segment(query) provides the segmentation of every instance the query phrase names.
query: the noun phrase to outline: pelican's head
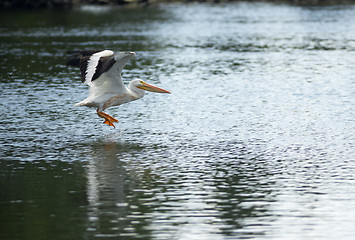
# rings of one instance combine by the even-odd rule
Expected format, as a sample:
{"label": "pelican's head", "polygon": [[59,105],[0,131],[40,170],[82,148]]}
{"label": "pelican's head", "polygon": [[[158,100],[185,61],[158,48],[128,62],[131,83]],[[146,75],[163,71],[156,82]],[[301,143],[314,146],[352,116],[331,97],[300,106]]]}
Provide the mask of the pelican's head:
{"label": "pelican's head", "polygon": [[147,83],[140,79],[135,79],[130,82],[129,86],[131,89],[135,87],[135,88],[142,89],[148,91],[160,93],[171,93],[171,92],[158,87],[152,85]]}

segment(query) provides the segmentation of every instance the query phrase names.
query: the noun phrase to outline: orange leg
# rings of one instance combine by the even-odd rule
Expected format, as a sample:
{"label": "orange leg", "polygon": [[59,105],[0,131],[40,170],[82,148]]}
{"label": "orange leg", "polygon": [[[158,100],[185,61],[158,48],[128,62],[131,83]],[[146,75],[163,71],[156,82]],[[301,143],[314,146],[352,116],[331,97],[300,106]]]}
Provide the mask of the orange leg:
{"label": "orange leg", "polygon": [[105,121],[103,123],[113,127],[115,128],[115,125],[112,123],[117,122],[119,121],[108,114],[100,111],[99,110],[98,108],[97,110],[97,115],[100,117],[105,119]]}

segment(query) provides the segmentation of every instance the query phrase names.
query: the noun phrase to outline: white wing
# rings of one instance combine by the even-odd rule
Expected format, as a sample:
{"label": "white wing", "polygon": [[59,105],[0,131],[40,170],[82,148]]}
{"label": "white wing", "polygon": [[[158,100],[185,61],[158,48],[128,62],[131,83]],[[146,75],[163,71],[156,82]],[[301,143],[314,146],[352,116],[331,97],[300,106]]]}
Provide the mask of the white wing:
{"label": "white wing", "polygon": [[87,62],[83,63],[85,66],[82,67],[86,68],[84,75],[85,81],[85,83],[89,85],[90,82],[93,81],[94,74],[101,69],[98,69],[99,65],[100,58],[109,57],[114,55],[114,52],[110,50],[105,50],[98,52],[88,57]]}
{"label": "white wing", "polygon": [[90,98],[92,100],[96,98],[95,102],[100,99],[100,102],[110,98],[114,95],[121,94],[125,94],[127,90],[123,83],[121,78],[121,74],[122,70],[129,59],[133,58],[135,54],[134,52],[121,52],[115,53],[109,50],[103,50],[105,51],[98,52],[88,57],[82,59],[80,65],[82,76],[82,81],[86,84],[90,86],[90,95],[87,100]]}

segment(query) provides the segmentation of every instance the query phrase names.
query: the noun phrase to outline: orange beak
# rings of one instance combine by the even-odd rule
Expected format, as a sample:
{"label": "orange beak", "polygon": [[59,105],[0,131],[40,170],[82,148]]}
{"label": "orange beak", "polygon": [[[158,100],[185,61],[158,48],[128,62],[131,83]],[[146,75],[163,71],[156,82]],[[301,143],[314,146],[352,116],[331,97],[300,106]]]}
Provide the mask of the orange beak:
{"label": "orange beak", "polygon": [[168,93],[170,94],[171,92],[158,87],[152,85],[144,82],[145,81],[141,81],[142,86],[137,87],[148,91],[160,93]]}

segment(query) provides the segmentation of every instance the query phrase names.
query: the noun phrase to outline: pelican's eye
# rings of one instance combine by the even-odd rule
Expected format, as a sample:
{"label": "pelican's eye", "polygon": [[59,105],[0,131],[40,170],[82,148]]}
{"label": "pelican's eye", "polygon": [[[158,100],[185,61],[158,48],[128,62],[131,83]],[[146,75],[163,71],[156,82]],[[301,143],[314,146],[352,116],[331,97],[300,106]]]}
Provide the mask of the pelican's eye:
{"label": "pelican's eye", "polygon": [[145,84],[145,82],[141,80],[139,81],[141,84]]}

